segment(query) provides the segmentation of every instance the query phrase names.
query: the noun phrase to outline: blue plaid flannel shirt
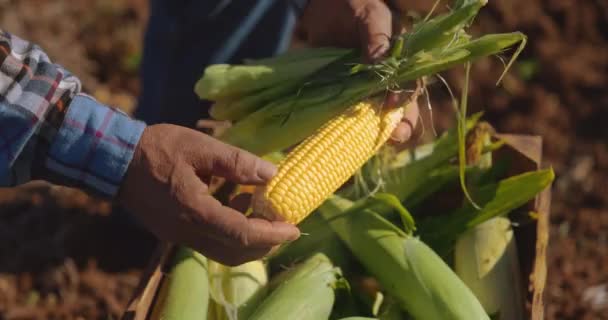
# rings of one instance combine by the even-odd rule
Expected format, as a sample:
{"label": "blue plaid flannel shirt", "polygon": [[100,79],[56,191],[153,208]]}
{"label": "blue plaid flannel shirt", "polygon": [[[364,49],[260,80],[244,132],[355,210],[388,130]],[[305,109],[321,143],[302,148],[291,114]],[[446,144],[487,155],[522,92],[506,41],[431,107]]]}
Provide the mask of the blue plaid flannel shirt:
{"label": "blue plaid flannel shirt", "polygon": [[101,104],[92,98],[82,93],[80,81],[61,66],[53,63],[41,48],[4,31],[0,30],[0,186],[14,186],[35,179],[40,179],[63,185],[81,188],[103,197],[112,198],[117,192],[145,126],[142,122],[134,120],[118,110]]}

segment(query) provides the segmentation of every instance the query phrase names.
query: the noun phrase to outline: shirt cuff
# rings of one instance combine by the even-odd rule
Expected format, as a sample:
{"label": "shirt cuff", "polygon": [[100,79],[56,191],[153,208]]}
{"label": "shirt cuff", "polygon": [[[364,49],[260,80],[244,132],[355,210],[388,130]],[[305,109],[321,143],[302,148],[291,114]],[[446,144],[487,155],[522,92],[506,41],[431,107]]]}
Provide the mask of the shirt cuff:
{"label": "shirt cuff", "polygon": [[113,198],[118,191],[127,170],[137,144],[145,127],[145,123],[132,119],[117,109],[103,105],[86,95],[78,94],[72,100],[59,130],[51,143],[45,165],[52,176],[50,180],[62,184],[85,189],[90,192],[105,198]]}

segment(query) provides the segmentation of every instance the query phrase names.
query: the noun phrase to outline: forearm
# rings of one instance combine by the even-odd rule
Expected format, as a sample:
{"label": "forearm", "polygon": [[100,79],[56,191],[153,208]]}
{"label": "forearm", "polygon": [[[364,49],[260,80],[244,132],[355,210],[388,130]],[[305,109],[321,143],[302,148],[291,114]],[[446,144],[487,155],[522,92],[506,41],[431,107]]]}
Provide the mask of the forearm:
{"label": "forearm", "polygon": [[120,112],[99,103],[82,93],[79,80],[62,67],[53,63],[39,47],[0,30],[0,185],[13,186],[35,179],[43,179],[59,184],[84,188],[94,193],[107,197],[114,196],[122,180],[144,125],[129,118]]}

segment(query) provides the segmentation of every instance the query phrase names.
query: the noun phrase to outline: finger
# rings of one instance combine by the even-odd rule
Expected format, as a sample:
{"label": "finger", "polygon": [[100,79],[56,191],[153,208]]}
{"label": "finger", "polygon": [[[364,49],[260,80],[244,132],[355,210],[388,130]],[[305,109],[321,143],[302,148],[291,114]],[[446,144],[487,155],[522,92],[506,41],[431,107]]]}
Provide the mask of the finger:
{"label": "finger", "polygon": [[[185,219],[177,219],[176,223],[178,232],[166,237],[172,241],[184,243],[193,248],[212,254],[216,258],[231,264],[242,263],[246,259],[253,260],[261,257],[268,253],[274,246],[296,239],[299,235],[299,231],[296,227],[283,223],[277,223],[273,224],[265,220],[256,219],[252,222],[241,213],[223,205],[209,194],[204,194],[198,191],[204,184],[193,171],[184,170],[179,176],[179,185],[184,187],[177,188],[175,196],[182,206],[181,213],[175,216],[190,217]],[[267,224],[262,223],[266,228],[257,227],[261,222],[266,222]],[[226,252],[236,252],[234,256]],[[218,248],[226,248],[217,252]]]}
{"label": "finger", "polygon": [[363,52],[365,53],[367,62],[375,62],[385,55],[390,46],[390,41],[392,34],[392,15],[389,9],[383,2],[379,1],[370,1],[359,10],[356,15],[358,31]]}
{"label": "finger", "polygon": [[244,263],[262,258],[267,255],[272,251],[273,247],[261,248],[253,248],[245,250],[241,250],[227,246],[219,241],[209,238],[206,241],[202,242],[191,239],[186,239],[180,244],[190,247],[204,255],[204,256],[222,264],[230,266],[236,266]]}
{"label": "finger", "polygon": [[387,91],[386,97],[384,101],[384,106],[389,109],[391,109],[400,106],[404,103],[406,98],[406,94],[402,91]]}
{"label": "finger", "polygon": [[277,169],[275,165],[256,156],[246,151],[224,143],[218,140],[210,138],[206,146],[208,151],[205,156],[200,158],[200,163],[195,164],[198,174],[211,174],[215,176],[219,176],[236,183],[248,185],[257,185],[267,183],[276,173]]}
{"label": "finger", "polygon": [[391,135],[391,140],[401,143],[405,142],[410,139],[413,135],[419,116],[419,111],[417,103],[414,102],[406,108],[404,116],[401,122],[397,126]]}
{"label": "finger", "polygon": [[248,224],[250,229],[248,235],[248,243],[254,247],[261,246],[274,246],[279,245],[285,242],[298,240],[300,233],[298,228],[291,224],[279,221],[270,221],[266,219],[258,218],[248,218]]}
{"label": "finger", "polygon": [[241,213],[231,208],[223,206],[209,195],[205,205],[206,208],[205,213],[206,219],[215,229],[215,234],[223,238],[227,244],[234,247],[251,248],[258,248],[271,247],[286,242],[295,240],[299,237],[300,233],[298,228],[287,223],[256,218],[247,218]]}

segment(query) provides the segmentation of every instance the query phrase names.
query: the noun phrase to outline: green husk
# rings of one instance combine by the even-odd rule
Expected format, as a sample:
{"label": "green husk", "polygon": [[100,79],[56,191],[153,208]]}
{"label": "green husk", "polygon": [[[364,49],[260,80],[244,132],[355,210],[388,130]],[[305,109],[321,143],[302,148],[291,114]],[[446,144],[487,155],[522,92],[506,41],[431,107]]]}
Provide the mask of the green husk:
{"label": "green husk", "polygon": [[294,52],[280,58],[251,61],[245,65],[216,64],[207,67],[202,77],[195,85],[194,90],[201,99],[218,100],[230,98],[240,98],[257,91],[287,82],[298,82],[302,79],[316,72],[320,69],[350,52],[349,50],[330,48],[321,48],[313,50],[309,49],[300,52]]}
{"label": "green husk", "polygon": [[284,84],[280,84],[251,94],[247,96],[221,100],[215,102],[210,109],[209,113],[214,119],[219,120],[237,121],[258,110],[267,104],[298,88],[299,84],[291,82],[287,82]]}
{"label": "green husk", "polygon": [[520,275],[521,275],[515,237],[510,220],[505,217],[496,217],[477,226],[460,237],[456,243],[454,257],[454,269],[459,276],[475,294],[488,314],[499,314],[498,319],[524,319],[523,292]]}
{"label": "green husk", "polygon": [[422,220],[418,223],[421,238],[443,257],[448,257],[452,252],[456,239],[466,231],[494,217],[500,216],[522,206],[551,184],[554,178],[552,168],[538,171],[528,172],[480,187],[475,193],[476,199],[481,207],[480,211],[467,202],[459,209],[451,213]]}
{"label": "green husk", "polygon": [[249,115],[224,132],[220,139],[227,143],[249,151],[257,155],[264,155],[271,152],[285,149],[305,139],[330,119],[346,109],[353,103],[373,92],[378,85],[358,79],[352,79],[346,83],[338,83],[313,90],[307,89],[287,97],[278,100]]}
{"label": "green husk", "polygon": [[365,201],[354,204],[349,200],[335,196],[323,204],[319,210],[330,225],[344,243],[364,266],[369,273],[376,277],[385,290],[398,302],[401,307],[416,319],[489,319],[476,298],[445,262],[420,240],[405,233],[372,211],[367,209]]}
{"label": "green husk", "polygon": [[329,47],[317,47],[313,48],[307,47],[290,50],[284,53],[270,58],[252,59],[245,59],[244,61],[245,65],[265,65],[279,67],[285,64],[297,63],[303,60],[318,59],[326,58],[331,59],[339,59],[348,55],[353,51],[349,49]]}
{"label": "green husk", "polygon": [[[362,175],[365,180],[365,184],[375,186],[381,183],[380,191],[390,193],[396,196],[400,201],[405,202],[409,207],[408,197],[418,190],[421,184],[428,179],[435,169],[448,164],[449,160],[454,158],[458,153],[458,134],[456,128],[452,128],[445,133],[431,144],[420,147],[414,150],[405,150],[397,154],[386,167],[384,170],[379,170],[373,157],[362,169]],[[353,197],[352,199],[359,198],[366,195],[356,190],[357,185],[345,189],[337,194]],[[466,129],[467,131],[474,127],[477,123],[482,114],[478,113],[469,117],[466,123]]]}
{"label": "green husk", "polygon": [[228,320],[247,319],[266,295],[268,278],[265,264],[260,260],[256,260],[234,267],[225,266],[219,263],[213,261],[209,261],[209,281],[211,297],[210,309],[213,313],[213,317],[208,317],[212,320]]}
{"label": "green husk", "polygon": [[297,320],[323,320],[329,318],[335,299],[334,289],[340,276],[339,268],[334,267],[328,258],[322,254],[316,254],[290,270],[286,271],[281,280],[266,299],[262,302],[249,319],[254,320],[290,319]]}
{"label": "green husk", "polygon": [[[457,168],[449,164],[449,160],[454,158],[458,153],[457,143],[458,138],[456,129],[451,129],[433,142],[416,148],[412,150],[405,150],[395,155],[387,166],[381,177],[377,175],[378,171],[377,156],[371,159],[362,169],[361,177],[366,185],[376,186],[381,178],[384,185],[379,191],[394,194],[402,201],[409,205],[417,204],[430,195],[433,188],[439,187],[457,173]],[[282,267],[287,267],[306,258],[316,252],[323,252],[338,266],[345,268],[350,265],[351,256],[323,218],[316,211],[298,225],[303,235],[299,239],[284,246],[274,255],[269,259],[271,270],[277,270]],[[355,184],[338,192],[338,195],[354,200],[367,195],[368,193],[360,191],[360,185]],[[478,123],[481,113],[471,115],[467,121],[467,130],[471,129]],[[408,183],[408,181],[416,181],[416,183]],[[444,170],[449,172],[444,175]]]}
{"label": "green husk", "polygon": [[350,253],[339,240],[335,234],[319,214],[315,213],[310,215],[298,225],[302,235],[299,239],[283,246],[274,254],[270,257],[269,262],[270,270],[273,271],[288,268],[304,260],[317,253],[322,253],[328,257],[334,265],[339,266],[345,273],[353,263],[352,255]]}
{"label": "green husk", "polygon": [[[524,306],[523,289],[521,285],[521,276],[515,235],[511,226],[511,222],[505,213],[505,216],[495,217],[476,226],[459,237],[455,245],[454,254],[454,269],[459,276],[478,298],[485,310],[492,315],[498,315],[500,319],[524,319]],[[491,137],[491,128],[489,124],[481,123],[469,136],[471,143],[467,150],[467,163],[483,169],[489,169],[492,165],[492,152],[483,154],[483,150],[492,144]],[[471,182],[473,191],[485,177],[481,173],[472,176]]]}
{"label": "green husk", "polygon": [[372,315],[376,317],[380,320],[403,320],[406,316],[392,296],[386,296],[379,291],[375,296],[371,296],[372,292],[363,290],[360,285],[356,288],[356,282],[351,290],[357,299],[358,303],[364,307],[366,312],[363,315]]}
{"label": "green husk", "polygon": [[[388,84],[378,80],[376,72],[366,73],[359,73],[346,77],[338,75],[334,81],[323,81],[303,86],[295,93],[271,103],[246,117],[227,130],[220,138],[226,142],[260,155],[287,148],[305,139],[324,123],[354,103],[363,99],[385,91]],[[420,52],[400,64],[390,80],[403,85],[420,78],[435,74],[457,65],[474,61],[480,58],[498,53],[517,43],[522,43],[516,54],[518,54],[525,44],[525,36],[519,32],[486,36],[448,48],[441,48]]]}
{"label": "green husk", "polygon": [[400,68],[396,78],[399,83],[408,81],[412,81],[425,76],[436,74],[449,68],[469,62],[473,62],[481,58],[497,54],[514,45],[520,42],[520,45],[511,60],[510,65],[523,49],[527,42],[527,38],[523,33],[517,32],[512,33],[508,33],[485,35],[479,38],[456,45],[447,49],[443,48],[439,48],[428,51],[422,51],[417,53],[407,62],[406,66]]}
{"label": "green husk", "polygon": [[172,261],[170,271],[163,280],[157,299],[152,312],[152,319],[173,320],[196,320],[205,319],[208,311],[209,291],[207,272],[207,259],[198,253],[188,248],[182,247],[178,248]]}
{"label": "green husk", "polygon": [[445,47],[455,43],[458,38],[458,33],[469,24],[479,11],[487,2],[487,0],[473,0],[457,5],[453,11],[447,14],[441,15],[415,25],[413,30],[410,35],[406,35],[407,40],[405,45],[406,51],[406,55],[411,56],[422,50],[427,50],[439,47]]}

